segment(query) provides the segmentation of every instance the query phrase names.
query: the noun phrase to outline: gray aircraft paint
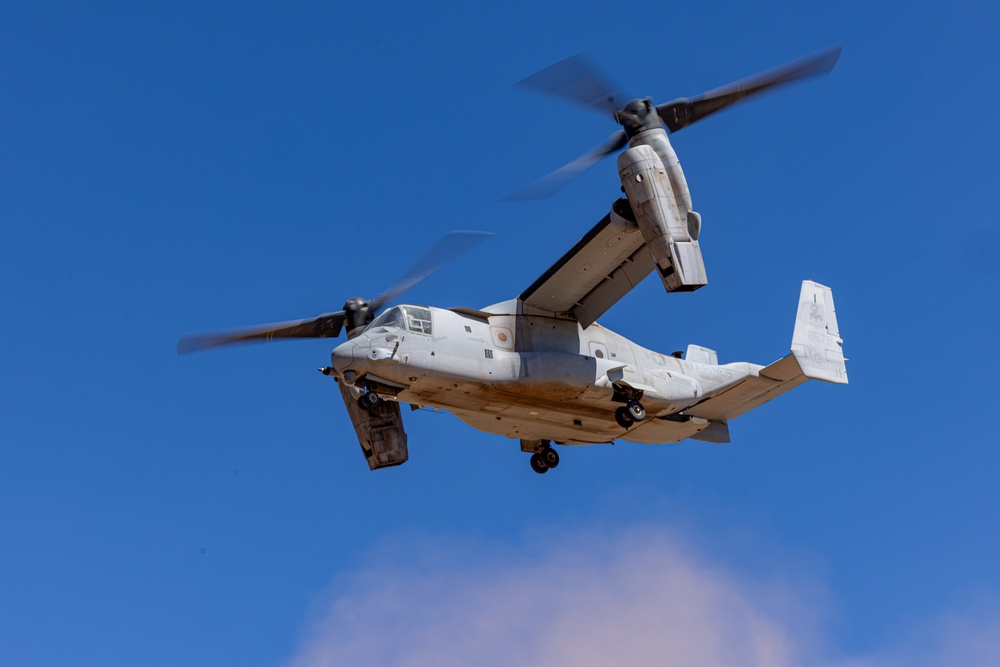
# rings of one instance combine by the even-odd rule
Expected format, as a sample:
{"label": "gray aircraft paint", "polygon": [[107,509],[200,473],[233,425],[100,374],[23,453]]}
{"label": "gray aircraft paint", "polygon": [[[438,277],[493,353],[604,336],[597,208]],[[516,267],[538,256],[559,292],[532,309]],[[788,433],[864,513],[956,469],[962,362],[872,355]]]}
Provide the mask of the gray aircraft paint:
{"label": "gray aircraft paint", "polygon": [[[744,362],[717,365],[715,351],[692,344],[684,360],[644,348],[599,325],[584,327],[574,319],[537,310],[516,299],[479,310],[430,308],[432,327],[430,334],[375,322],[361,334],[337,347],[332,354],[333,373],[359,396],[365,387],[391,401],[446,410],[478,430],[528,442],[550,441],[566,445],[594,444],[623,440],[647,444],[672,443],[707,432],[703,440],[728,442],[728,421],[810,379],[842,384],[848,381],[831,289],[807,280],[802,285],[792,338],[791,354],[767,366]],[[378,447],[389,445],[405,460],[405,438],[399,413],[377,415],[382,430],[361,427],[367,413],[351,414],[370,465],[378,461]],[[625,430],[614,419],[616,384],[638,392],[648,417]],[[372,432],[402,437],[401,443],[373,440]]]}

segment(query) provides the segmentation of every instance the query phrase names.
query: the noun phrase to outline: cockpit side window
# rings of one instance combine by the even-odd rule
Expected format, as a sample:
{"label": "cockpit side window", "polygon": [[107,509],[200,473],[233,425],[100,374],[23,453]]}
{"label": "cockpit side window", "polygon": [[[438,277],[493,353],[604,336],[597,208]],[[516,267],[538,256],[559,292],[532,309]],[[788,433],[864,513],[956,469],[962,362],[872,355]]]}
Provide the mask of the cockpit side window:
{"label": "cockpit side window", "polygon": [[429,308],[413,306],[402,306],[401,309],[405,314],[406,326],[408,330],[412,332],[431,335],[432,331],[431,313]]}

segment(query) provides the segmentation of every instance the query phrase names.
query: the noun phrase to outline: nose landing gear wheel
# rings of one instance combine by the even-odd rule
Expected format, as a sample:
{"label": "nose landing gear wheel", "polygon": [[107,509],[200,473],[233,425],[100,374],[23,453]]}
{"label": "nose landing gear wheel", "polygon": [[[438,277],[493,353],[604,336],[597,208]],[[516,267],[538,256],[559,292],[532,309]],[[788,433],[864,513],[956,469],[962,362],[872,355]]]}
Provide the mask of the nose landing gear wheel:
{"label": "nose landing gear wheel", "polygon": [[378,405],[381,401],[380,396],[374,392],[370,391],[358,397],[358,405],[364,410],[369,410]]}
{"label": "nose landing gear wheel", "polygon": [[539,453],[536,453],[531,455],[530,462],[530,466],[535,472],[539,474],[545,474],[548,470],[548,466],[546,466]]}

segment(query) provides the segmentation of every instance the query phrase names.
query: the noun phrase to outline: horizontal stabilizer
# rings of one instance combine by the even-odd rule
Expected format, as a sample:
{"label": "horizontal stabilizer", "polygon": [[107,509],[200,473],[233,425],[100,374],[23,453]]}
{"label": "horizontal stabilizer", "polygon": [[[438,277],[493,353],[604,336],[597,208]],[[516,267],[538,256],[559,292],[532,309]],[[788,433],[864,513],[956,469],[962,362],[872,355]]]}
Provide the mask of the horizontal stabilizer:
{"label": "horizontal stabilizer", "polygon": [[841,384],[848,383],[845,361],[830,288],[805,280],[801,289],[790,354],[783,358],[726,387],[685,411],[688,415],[719,421],[735,418],[811,379]]}
{"label": "horizontal stabilizer", "polygon": [[733,419],[805,382],[808,378],[804,376],[793,355],[789,355],[760,370],[758,375],[752,375],[743,379],[685,411],[689,415],[716,421]]}

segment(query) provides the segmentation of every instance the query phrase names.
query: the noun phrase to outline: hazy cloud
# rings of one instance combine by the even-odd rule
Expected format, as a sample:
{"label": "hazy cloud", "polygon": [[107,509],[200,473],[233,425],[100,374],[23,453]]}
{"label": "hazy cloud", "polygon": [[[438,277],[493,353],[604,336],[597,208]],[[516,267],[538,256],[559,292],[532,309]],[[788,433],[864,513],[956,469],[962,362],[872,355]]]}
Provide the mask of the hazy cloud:
{"label": "hazy cloud", "polygon": [[544,665],[550,667],[593,665],[733,665],[748,666],[835,665],[839,667],[886,667],[898,665],[1000,665],[1000,624],[996,616],[947,616],[916,635],[920,638],[879,656],[853,657],[838,654],[823,629],[829,607],[823,587],[811,581],[762,579],[743,574],[696,549],[670,530],[641,526],[610,534],[580,533],[525,541],[517,547],[407,539],[383,545],[378,554],[393,554],[339,581],[334,594],[309,628],[289,667],[325,667],[335,665]]}

